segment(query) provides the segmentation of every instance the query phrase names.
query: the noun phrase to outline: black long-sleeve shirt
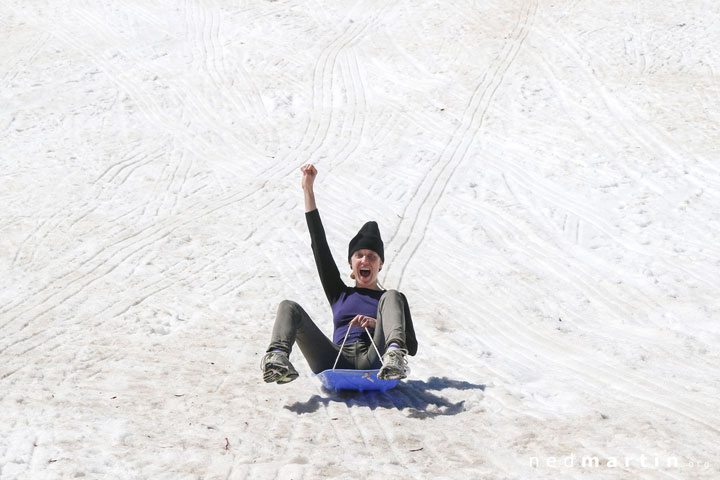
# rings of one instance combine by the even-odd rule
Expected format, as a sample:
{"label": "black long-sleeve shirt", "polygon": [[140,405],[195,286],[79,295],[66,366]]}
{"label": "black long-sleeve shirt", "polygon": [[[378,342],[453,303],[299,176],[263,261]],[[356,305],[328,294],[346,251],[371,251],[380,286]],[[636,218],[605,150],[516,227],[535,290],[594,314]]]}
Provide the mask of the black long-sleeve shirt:
{"label": "black long-sleeve shirt", "polygon": [[[318,209],[306,213],[306,220],[310,234],[313,253],[322,285],[333,312],[334,331],[333,340],[336,344],[342,344],[350,321],[358,314],[376,318],[377,316],[379,300],[385,291],[346,286],[342,279],[329,247]],[[364,329],[356,327],[350,327],[346,343],[351,343],[361,340],[369,340]],[[374,329],[369,329],[372,335]]]}

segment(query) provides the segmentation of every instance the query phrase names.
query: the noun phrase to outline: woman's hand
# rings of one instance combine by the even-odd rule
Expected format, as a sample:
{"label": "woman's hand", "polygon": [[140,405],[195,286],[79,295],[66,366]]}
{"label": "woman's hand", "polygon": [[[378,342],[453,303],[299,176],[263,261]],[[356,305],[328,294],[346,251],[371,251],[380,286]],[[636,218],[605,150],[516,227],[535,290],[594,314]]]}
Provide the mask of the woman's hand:
{"label": "woman's hand", "polygon": [[374,329],[376,326],[376,319],[368,316],[360,315],[356,315],[350,323],[351,326],[362,328],[370,328]]}
{"label": "woman's hand", "polygon": [[311,164],[306,164],[301,167],[301,171],[303,175],[302,180],[302,186],[304,193],[305,212],[310,212],[316,209],[316,205],[313,188],[314,181],[317,175],[317,169]]}
{"label": "woman's hand", "polygon": [[318,173],[316,168],[311,164],[306,164],[301,167],[301,171],[303,175],[302,180],[302,186],[303,190],[307,190],[312,191],[313,187],[314,181]]}

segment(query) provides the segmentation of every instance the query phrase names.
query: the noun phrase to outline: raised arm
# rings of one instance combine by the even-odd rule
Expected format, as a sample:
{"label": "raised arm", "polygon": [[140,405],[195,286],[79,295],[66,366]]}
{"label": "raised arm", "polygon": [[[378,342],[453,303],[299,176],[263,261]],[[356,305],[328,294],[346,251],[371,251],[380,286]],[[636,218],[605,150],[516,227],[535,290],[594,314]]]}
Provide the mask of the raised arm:
{"label": "raised arm", "polygon": [[303,174],[302,183],[305,203],[306,219],[311,239],[311,244],[319,276],[328,301],[332,305],[339,297],[346,287],[341,278],[327,242],[326,236],[315,201],[313,186],[317,171],[313,165],[309,164],[300,168]]}
{"label": "raised arm", "polygon": [[315,201],[313,186],[314,185],[314,181],[317,175],[317,169],[311,164],[307,164],[301,167],[301,170],[303,174],[302,181],[302,186],[304,193],[305,212],[309,212],[317,209]]}

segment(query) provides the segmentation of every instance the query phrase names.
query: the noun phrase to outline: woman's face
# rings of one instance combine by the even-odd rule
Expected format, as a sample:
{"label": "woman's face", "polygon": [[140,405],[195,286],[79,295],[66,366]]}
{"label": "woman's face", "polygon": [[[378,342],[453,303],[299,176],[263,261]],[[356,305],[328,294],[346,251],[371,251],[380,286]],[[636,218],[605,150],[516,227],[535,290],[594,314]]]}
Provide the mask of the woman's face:
{"label": "woman's face", "polygon": [[356,286],[362,288],[377,289],[377,277],[383,263],[377,253],[368,249],[362,249],[354,252],[350,263],[352,271],[355,276]]}

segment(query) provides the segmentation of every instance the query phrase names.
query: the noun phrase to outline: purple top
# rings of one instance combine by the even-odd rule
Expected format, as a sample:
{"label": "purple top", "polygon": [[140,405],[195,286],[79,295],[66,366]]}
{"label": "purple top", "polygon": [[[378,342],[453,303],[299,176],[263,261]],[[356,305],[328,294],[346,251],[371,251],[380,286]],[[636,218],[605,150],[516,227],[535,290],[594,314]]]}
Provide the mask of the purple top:
{"label": "purple top", "polygon": [[[311,238],[312,248],[322,285],[332,309],[334,326],[333,342],[339,345],[343,342],[350,321],[358,314],[377,318],[379,300],[386,291],[352,287],[348,287],[342,280],[329,248],[323,226],[317,209],[306,213],[306,219]],[[356,327],[351,327],[346,343],[348,344],[359,341],[370,341],[364,329]],[[370,334],[374,334],[374,329],[369,328]]]}
{"label": "purple top", "polygon": [[[358,314],[365,315],[373,318],[377,318],[379,299],[385,291],[374,290],[361,288],[347,287],[346,291],[342,293],[337,301],[331,305],[333,313],[334,328],[333,341],[337,344],[341,345],[345,336],[349,322]],[[364,329],[352,326],[346,343],[352,343],[356,341],[363,340],[368,341],[367,335]],[[374,329],[368,328],[372,335]]]}

